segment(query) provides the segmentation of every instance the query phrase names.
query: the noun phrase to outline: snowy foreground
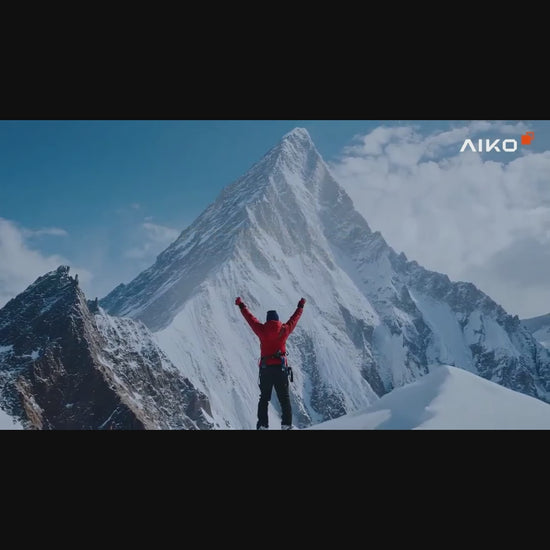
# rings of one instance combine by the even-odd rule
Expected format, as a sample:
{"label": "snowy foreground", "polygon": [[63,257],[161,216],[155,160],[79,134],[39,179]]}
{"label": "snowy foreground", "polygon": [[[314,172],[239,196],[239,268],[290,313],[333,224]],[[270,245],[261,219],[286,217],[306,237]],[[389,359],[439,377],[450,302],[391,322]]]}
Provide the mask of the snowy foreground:
{"label": "snowy foreground", "polygon": [[22,425],[16,420],[9,415],[0,408],[0,430],[19,430],[23,429]]}
{"label": "snowy foreground", "polygon": [[440,366],[415,382],[394,390],[384,396],[372,406],[364,410],[316,425],[309,429],[343,430],[378,429],[550,429],[550,405],[532,397],[511,390],[459,368],[448,366]]}
{"label": "snowy foreground", "polygon": [[[462,369],[449,366],[439,366],[417,381],[396,389],[382,397],[372,406],[366,409],[315,425],[308,429],[330,430],[407,429],[550,429],[550,405],[537,399],[506,388]],[[0,409],[0,430],[11,429],[22,429],[21,425]],[[278,431],[280,422],[276,417],[271,405],[270,428]]]}

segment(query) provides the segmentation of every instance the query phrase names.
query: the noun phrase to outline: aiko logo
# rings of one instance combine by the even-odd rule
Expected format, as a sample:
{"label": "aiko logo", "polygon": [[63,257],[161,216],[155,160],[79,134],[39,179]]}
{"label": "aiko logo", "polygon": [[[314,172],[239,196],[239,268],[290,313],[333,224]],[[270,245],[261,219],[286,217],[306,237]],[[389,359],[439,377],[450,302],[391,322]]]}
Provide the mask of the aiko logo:
{"label": "aiko logo", "polygon": [[[493,140],[489,139],[478,139],[475,144],[474,141],[470,139],[466,139],[461,147],[460,152],[464,152],[468,148],[474,152],[513,152],[517,151],[518,143],[516,139],[506,139],[502,140],[498,139]],[[534,132],[529,131],[521,136],[521,145],[530,145],[534,138]]]}
{"label": "aiko logo", "polygon": [[530,145],[534,138],[534,132],[530,131],[528,131],[523,135],[521,137],[521,144],[524,145]]}

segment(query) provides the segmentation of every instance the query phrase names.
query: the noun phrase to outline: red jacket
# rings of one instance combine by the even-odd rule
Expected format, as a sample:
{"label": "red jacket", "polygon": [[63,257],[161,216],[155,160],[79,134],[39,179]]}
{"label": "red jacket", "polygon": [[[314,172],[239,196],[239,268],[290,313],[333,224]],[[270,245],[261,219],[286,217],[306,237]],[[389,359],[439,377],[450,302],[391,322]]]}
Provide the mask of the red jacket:
{"label": "red jacket", "polygon": [[[282,353],[286,353],[286,341],[288,337],[293,331],[303,312],[303,308],[298,307],[288,321],[284,324],[279,321],[272,320],[262,324],[249,310],[246,306],[240,308],[243,316],[260,340],[261,354],[262,357],[273,355],[278,351]],[[266,359],[265,364],[272,365],[282,364],[280,359],[273,358],[271,359]]]}

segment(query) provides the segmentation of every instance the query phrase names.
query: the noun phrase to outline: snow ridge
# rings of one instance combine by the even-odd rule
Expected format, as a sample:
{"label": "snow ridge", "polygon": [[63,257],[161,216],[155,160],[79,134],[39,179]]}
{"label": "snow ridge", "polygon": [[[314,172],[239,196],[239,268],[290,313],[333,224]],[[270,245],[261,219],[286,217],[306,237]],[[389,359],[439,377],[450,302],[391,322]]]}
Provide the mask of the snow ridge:
{"label": "snow ridge", "polygon": [[371,407],[336,419],[315,425],[311,429],[331,430],[392,429],[397,430],[420,429],[458,429],[462,430],[481,429],[485,430],[506,429],[550,429],[550,405],[539,400],[514,391],[461,369],[449,366],[437,366],[431,372],[415,382],[386,394]]}

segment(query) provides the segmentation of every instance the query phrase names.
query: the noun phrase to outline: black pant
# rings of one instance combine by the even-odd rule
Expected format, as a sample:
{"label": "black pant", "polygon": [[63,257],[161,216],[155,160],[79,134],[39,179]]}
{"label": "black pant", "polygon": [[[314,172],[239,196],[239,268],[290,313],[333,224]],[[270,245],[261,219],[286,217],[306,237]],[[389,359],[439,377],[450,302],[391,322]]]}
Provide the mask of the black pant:
{"label": "black pant", "polygon": [[273,386],[274,387],[281,407],[282,417],[282,425],[286,425],[290,426],[292,422],[292,413],[289,392],[289,381],[287,373],[278,365],[273,366],[268,366],[260,368],[260,381],[259,385],[261,392],[260,399],[258,405],[258,417],[257,428],[262,427],[268,427],[268,404],[271,399]]}

